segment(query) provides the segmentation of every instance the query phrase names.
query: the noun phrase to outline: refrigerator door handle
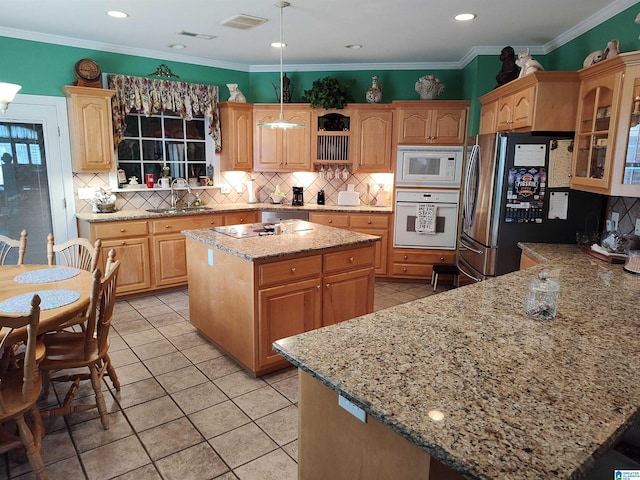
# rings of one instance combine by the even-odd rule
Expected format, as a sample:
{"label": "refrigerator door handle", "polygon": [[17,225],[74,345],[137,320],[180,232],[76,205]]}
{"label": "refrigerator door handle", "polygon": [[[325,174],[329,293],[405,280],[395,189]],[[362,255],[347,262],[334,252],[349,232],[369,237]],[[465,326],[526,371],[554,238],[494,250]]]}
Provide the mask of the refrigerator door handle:
{"label": "refrigerator door handle", "polygon": [[469,158],[469,162],[466,169],[465,176],[465,182],[463,196],[463,208],[465,229],[469,229],[473,223],[472,214],[473,216],[472,208],[472,204],[475,199],[471,199],[469,187],[471,179],[471,173],[475,167],[475,166],[478,161],[479,145],[476,144],[472,146],[471,152]]}
{"label": "refrigerator door handle", "polygon": [[467,277],[471,279],[475,282],[480,282],[483,280],[480,278],[478,278],[466,271],[465,267],[464,269],[460,264],[458,265],[460,273],[464,274]]}
{"label": "refrigerator door handle", "polygon": [[483,251],[476,249],[471,246],[465,242],[461,239],[460,240],[461,249],[465,249],[470,251],[474,253],[479,255],[483,255],[484,253]]}

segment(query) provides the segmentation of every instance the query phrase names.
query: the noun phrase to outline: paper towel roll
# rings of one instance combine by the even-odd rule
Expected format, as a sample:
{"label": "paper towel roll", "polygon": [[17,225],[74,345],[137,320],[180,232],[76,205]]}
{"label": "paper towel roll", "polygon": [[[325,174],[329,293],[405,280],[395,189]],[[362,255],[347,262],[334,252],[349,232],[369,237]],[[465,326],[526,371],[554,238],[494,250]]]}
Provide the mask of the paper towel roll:
{"label": "paper towel roll", "polygon": [[248,193],[248,203],[257,203],[256,193],[255,188],[254,182],[255,181],[251,180],[246,182],[248,183],[246,184]]}

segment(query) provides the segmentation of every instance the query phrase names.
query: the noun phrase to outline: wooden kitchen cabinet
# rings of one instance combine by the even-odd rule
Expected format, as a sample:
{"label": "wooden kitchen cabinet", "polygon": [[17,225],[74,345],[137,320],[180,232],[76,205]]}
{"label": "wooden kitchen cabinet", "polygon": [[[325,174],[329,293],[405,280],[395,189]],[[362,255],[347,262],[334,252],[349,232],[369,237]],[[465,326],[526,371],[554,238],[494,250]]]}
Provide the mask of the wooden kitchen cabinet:
{"label": "wooden kitchen cabinet", "polygon": [[111,98],[116,91],[97,88],[70,86],[65,86],[62,90],[67,99],[67,104],[73,173],[90,173],[111,172],[115,171],[115,154],[113,136]]}
{"label": "wooden kitchen cabinet", "polygon": [[148,290],[151,286],[151,271],[148,222],[145,220],[130,220],[132,221],[100,222],[91,223],[83,221],[78,221],[79,236],[91,239],[92,244],[98,237],[102,242],[102,253],[100,262],[103,272],[109,250],[114,249],[116,253],[116,259],[121,261],[121,267],[118,275],[117,286],[117,294],[119,295]]}
{"label": "wooden kitchen cabinet", "polygon": [[395,109],[396,131],[396,141],[398,145],[465,145],[468,114],[470,101],[424,100],[422,101],[397,101],[391,102]]}
{"label": "wooden kitchen cabinet", "polygon": [[574,131],[579,81],[577,72],[569,71],[538,71],[512,81],[495,89],[479,98],[482,105],[480,116],[479,133],[492,133],[504,131]]}
{"label": "wooden kitchen cabinet", "polygon": [[259,123],[275,121],[280,117],[280,105],[265,105],[259,104],[254,106],[253,112],[255,121],[254,130],[254,152],[253,171],[279,171],[283,172],[308,171],[312,170],[310,152],[310,134],[311,112],[308,105],[289,104],[284,106],[284,115],[286,120],[304,124],[306,128],[280,129],[274,129],[258,126]]}
{"label": "wooden kitchen cabinet", "polygon": [[612,58],[583,69],[578,72],[581,82],[580,86],[577,119],[575,125],[575,139],[570,186],[574,189],[613,196],[640,197],[640,52],[630,52]]}
{"label": "wooden kitchen cabinet", "polygon": [[520,263],[519,270],[523,270],[537,265],[541,263],[535,258],[534,257],[527,254],[525,252],[521,252]]}
{"label": "wooden kitchen cabinet", "polygon": [[431,279],[433,271],[433,264],[450,264],[455,263],[455,251],[447,250],[418,249],[392,248],[392,276],[395,278],[410,278]]}
{"label": "wooden kitchen cabinet", "polygon": [[260,213],[256,211],[239,211],[241,212],[225,213],[224,216],[224,225],[235,225],[242,224],[257,223]]}
{"label": "wooden kitchen cabinet", "polygon": [[342,228],[366,234],[380,236],[380,241],[375,243],[374,267],[376,276],[387,276],[387,253],[389,246],[391,214],[365,213],[341,213],[337,212],[325,213],[321,213],[311,212],[309,216],[310,222],[338,228]]}
{"label": "wooden kitchen cabinet", "polygon": [[360,105],[356,107],[356,114],[354,115],[353,134],[354,155],[353,155],[353,173],[393,173],[392,154],[393,110],[392,105],[371,105]]}
{"label": "wooden kitchen cabinet", "polygon": [[[373,311],[374,291],[368,287],[375,282],[375,274],[371,268],[363,269],[324,276],[323,281],[324,286],[322,296],[322,326],[327,326],[360,316]],[[373,253],[370,260],[373,264]]]}
{"label": "wooden kitchen cabinet", "polygon": [[253,133],[254,129],[253,114],[253,104],[232,102],[223,102],[219,104],[220,108],[220,117],[222,149],[220,153],[220,167],[221,171],[237,170],[244,171],[250,171],[253,167]]}

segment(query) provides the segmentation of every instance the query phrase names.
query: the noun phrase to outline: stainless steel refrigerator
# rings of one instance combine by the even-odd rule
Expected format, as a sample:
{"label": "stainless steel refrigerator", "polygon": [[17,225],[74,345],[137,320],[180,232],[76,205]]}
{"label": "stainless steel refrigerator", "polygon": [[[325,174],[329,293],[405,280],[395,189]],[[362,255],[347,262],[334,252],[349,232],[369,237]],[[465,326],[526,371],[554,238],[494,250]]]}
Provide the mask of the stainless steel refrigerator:
{"label": "stainless steel refrigerator", "polygon": [[458,251],[458,265],[462,273],[477,281],[514,271],[519,268],[520,252],[517,242],[575,243],[577,232],[599,231],[605,214],[606,197],[599,195],[570,189],[566,186],[553,187],[566,173],[573,146],[573,133],[504,133],[479,135],[470,139],[467,152],[462,207],[462,225]]}

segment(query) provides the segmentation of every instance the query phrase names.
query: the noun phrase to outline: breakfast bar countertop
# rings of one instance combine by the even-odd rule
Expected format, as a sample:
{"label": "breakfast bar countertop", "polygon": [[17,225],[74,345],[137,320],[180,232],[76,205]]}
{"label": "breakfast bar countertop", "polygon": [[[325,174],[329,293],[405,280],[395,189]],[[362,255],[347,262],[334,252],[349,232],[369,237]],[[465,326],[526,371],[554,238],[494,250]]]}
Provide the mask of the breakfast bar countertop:
{"label": "breakfast bar countertop", "polygon": [[[621,264],[609,264],[585,254],[575,245],[521,244],[522,250],[543,263],[534,267],[442,293],[275,342],[274,349],[293,364],[366,411],[370,415],[466,478],[508,480],[580,478],[597,456],[605,452],[640,413],[640,276],[624,272]],[[524,314],[529,282],[544,270],[561,285],[557,317],[550,321],[535,320]]]}

